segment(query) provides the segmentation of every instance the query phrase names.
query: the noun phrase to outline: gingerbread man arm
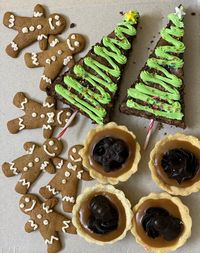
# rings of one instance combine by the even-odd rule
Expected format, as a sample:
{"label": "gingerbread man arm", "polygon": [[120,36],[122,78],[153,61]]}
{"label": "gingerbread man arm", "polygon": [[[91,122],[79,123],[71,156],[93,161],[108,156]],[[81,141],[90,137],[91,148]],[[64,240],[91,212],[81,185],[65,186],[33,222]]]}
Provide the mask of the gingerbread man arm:
{"label": "gingerbread man arm", "polygon": [[83,172],[81,178],[82,180],[89,181],[94,179],[90,176],[88,171],[86,171],[83,167]]}
{"label": "gingerbread man arm", "polygon": [[42,67],[44,65],[43,56],[43,55],[45,52],[36,53],[32,52],[34,53],[27,53],[24,55],[24,59],[27,67],[31,68]]}
{"label": "gingerbread man arm", "polygon": [[55,35],[50,35],[48,41],[48,42],[51,48],[52,47],[53,48],[54,47],[61,42],[59,40]]}
{"label": "gingerbread man arm", "polygon": [[58,203],[59,202],[57,198],[53,197],[54,198],[51,198],[47,200],[44,202],[45,206],[51,208],[55,207]]}
{"label": "gingerbread man arm", "polygon": [[45,167],[45,171],[46,171],[50,174],[54,174],[56,171],[56,169],[51,161],[50,160],[46,168]]}
{"label": "gingerbread man arm", "polygon": [[25,231],[28,233],[30,233],[37,230],[38,228],[38,224],[36,224],[34,220],[30,219],[29,219],[25,225]]}
{"label": "gingerbread man arm", "polygon": [[36,149],[40,148],[41,147],[37,144],[33,142],[27,142],[25,143],[24,143],[23,147],[25,151],[27,151],[28,154],[32,154],[35,150]]}

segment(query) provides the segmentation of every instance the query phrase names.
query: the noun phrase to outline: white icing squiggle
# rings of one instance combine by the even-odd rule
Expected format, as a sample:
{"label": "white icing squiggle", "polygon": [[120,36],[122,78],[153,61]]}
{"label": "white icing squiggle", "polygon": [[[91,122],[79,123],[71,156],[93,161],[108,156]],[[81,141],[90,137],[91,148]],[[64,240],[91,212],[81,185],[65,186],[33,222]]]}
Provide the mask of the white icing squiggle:
{"label": "white icing squiggle", "polygon": [[32,200],[32,204],[33,203],[31,207],[24,210],[26,212],[32,211],[34,208],[36,204],[36,201],[34,200]]}
{"label": "white icing squiggle", "polygon": [[64,162],[63,159],[60,161],[61,162],[57,164],[56,167],[57,169],[61,169],[61,167],[62,167]]}
{"label": "white icing squiggle", "polygon": [[50,44],[51,47],[55,47],[55,44],[56,46],[59,42],[59,41],[56,37]]}
{"label": "white icing squiggle", "polygon": [[51,80],[51,79],[44,75],[43,74],[41,78],[43,79],[41,80],[47,81],[45,82],[50,84],[52,83]]}
{"label": "white icing squiggle", "polygon": [[8,27],[11,28],[15,25],[14,22],[15,22],[15,18],[13,14],[11,14],[9,18],[9,23]]}
{"label": "white icing squiggle", "polygon": [[45,102],[44,101],[43,106],[46,107],[50,108],[54,106],[54,103],[51,103]]}
{"label": "white icing squiggle", "polygon": [[82,170],[80,170],[77,174],[77,178],[80,179],[82,178],[82,175],[84,171]]}
{"label": "white icing squiggle", "polygon": [[62,201],[70,202],[71,203],[75,203],[75,200],[73,196],[69,197],[71,196],[64,196],[62,199]]}
{"label": "white icing squiggle", "polygon": [[28,221],[33,229],[35,231],[38,227],[38,226],[34,221],[30,219],[29,221],[28,219]]}
{"label": "white icing squiggle", "polygon": [[21,118],[19,118],[19,126],[20,126],[19,130],[21,130],[25,128],[25,125],[23,123],[23,119]]}
{"label": "white icing squiggle", "polygon": [[64,64],[65,66],[70,62],[73,57],[71,56],[66,56],[68,57],[64,58],[63,62],[63,66]]}
{"label": "white icing squiggle", "polygon": [[45,244],[53,244],[53,240],[59,241],[58,240],[60,239],[58,237],[52,236],[51,236],[50,240],[46,239],[45,242]]}
{"label": "white icing squiggle", "polygon": [[72,51],[76,50],[75,49],[71,44],[70,40],[68,38],[67,40],[67,44],[70,50]]}
{"label": "white icing squiggle", "polygon": [[10,169],[13,173],[14,175],[18,175],[19,173],[17,170],[16,166],[15,168],[15,163],[11,162],[8,163],[11,165]]}
{"label": "white icing squiggle", "polygon": [[43,16],[43,13],[41,12],[35,12],[34,10],[33,16],[35,17],[39,17]]}
{"label": "white icing squiggle", "polygon": [[38,34],[37,40],[40,41],[43,39],[47,39],[47,36],[43,34],[39,35]]}
{"label": "white icing squiggle", "polygon": [[62,120],[61,122],[60,118],[63,112],[63,110],[61,110],[61,111],[57,113],[57,120],[60,125],[62,124]]}
{"label": "white icing squiggle", "polygon": [[35,148],[35,144],[33,144],[32,147],[29,148],[29,150],[27,150],[27,154],[33,154],[33,152]]}
{"label": "white icing squiggle", "polygon": [[49,125],[45,125],[45,124],[41,127],[44,129],[50,129],[51,131],[52,127]]}
{"label": "white icing squiggle", "polygon": [[32,62],[33,64],[37,66],[39,65],[38,58],[37,59],[37,54],[35,53],[30,54],[33,56],[31,56]]}
{"label": "white icing squiggle", "polygon": [[28,190],[30,186],[30,182],[25,179],[20,179],[19,181],[22,185],[27,187]]}
{"label": "white icing squiggle", "polygon": [[48,214],[52,212],[53,212],[53,210],[49,208],[51,207],[47,206],[44,202],[42,205],[43,210]]}
{"label": "white icing squiggle", "polygon": [[75,159],[71,154],[70,157],[70,158],[72,161],[79,162],[81,161],[81,158],[79,158]]}
{"label": "white icing squiggle", "polygon": [[75,171],[76,171],[77,165],[72,165],[72,163],[68,163],[67,168],[72,170]]}
{"label": "white icing squiggle", "polygon": [[48,192],[52,192],[54,194],[52,195],[56,195],[60,192],[56,191],[56,188],[54,188],[50,185],[47,185],[46,188],[50,191]]}
{"label": "white icing squiggle", "polygon": [[69,228],[70,220],[66,220],[68,221],[63,221],[63,224],[66,225],[62,227],[62,230],[65,234],[66,232],[67,234],[66,229]]}
{"label": "white icing squiggle", "polygon": [[25,106],[24,106],[28,101],[28,99],[26,98],[21,102],[20,106],[21,105],[20,109],[24,110],[25,108]]}
{"label": "white icing squiggle", "polygon": [[54,123],[54,119],[53,119],[55,114],[52,112],[48,112],[47,115],[48,118],[47,123]]}
{"label": "white icing squiggle", "polygon": [[41,164],[40,169],[41,170],[45,171],[45,170],[49,163],[48,161],[45,161]]}
{"label": "white icing squiggle", "polygon": [[11,47],[12,47],[14,51],[18,51],[18,49],[19,49],[17,44],[13,41],[11,43]]}

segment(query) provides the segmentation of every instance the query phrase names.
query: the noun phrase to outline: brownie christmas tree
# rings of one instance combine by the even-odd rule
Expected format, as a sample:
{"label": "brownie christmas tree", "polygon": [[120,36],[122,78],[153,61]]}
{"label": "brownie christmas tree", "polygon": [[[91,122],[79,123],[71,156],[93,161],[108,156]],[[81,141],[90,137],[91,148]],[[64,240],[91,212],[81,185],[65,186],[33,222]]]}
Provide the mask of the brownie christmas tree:
{"label": "brownie christmas tree", "polygon": [[176,7],[176,12],[168,15],[169,22],[167,26],[160,31],[161,37],[156,46],[153,52],[148,59],[145,65],[141,71],[137,80],[128,90],[127,95],[119,110],[124,113],[143,117],[156,120],[165,123],[185,128],[184,117],[184,102],[183,97],[184,93],[183,76],[183,54],[185,50],[184,44],[182,41],[184,33],[184,28],[183,17],[185,14],[183,10],[183,6]]}
{"label": "brownie christmas tree", "polygon": [[136,36],[136,30],[138,19],[138,13],[134,11],[130,11],[125,14],[122,22],[118,24],[114,31],[107,36],[104,36],[101,42],[94,45],[84,58],[83,58],[69,71],[55,81],[53,85],[47,90],[48,94],[53,95],[76,110],[77,110],[88,117],[94,122],[98,124],[102,124],[110,121],[110,114],[112,110],[117,93],[124,68],[127,62],[127,57],[132,45],[133,38]]}

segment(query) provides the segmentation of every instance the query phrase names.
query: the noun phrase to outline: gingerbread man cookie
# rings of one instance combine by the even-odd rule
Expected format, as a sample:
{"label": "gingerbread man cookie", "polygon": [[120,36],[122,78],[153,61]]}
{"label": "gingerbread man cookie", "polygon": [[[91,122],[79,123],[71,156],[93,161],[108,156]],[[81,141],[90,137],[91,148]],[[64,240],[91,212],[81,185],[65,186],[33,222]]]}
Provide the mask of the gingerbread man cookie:
{"label": "gingerbread man cookie", "polygon": [[75,65],[75,61],[74,60],[73,55],[82,51],[85,46],[85,40],[83,36],[79,34],[71,34],[65,41],[61,42],[54,36],[53,35],[49,37],[49,43],[51,47],[50,49],[43,51],[45,52],[35,53],[26,53],[25,56],[25,62],[27,66],[31,68],[40,67],[44,67],[44,71],[41,80],[40,85],[40,89],[44,91],[45,91],[46,87],[49,86],[58,75],[64,66],[66,66],[69,68],[73,67]]}
{"label": "gingerbread man cookie", "polygon": [[71,147],[68,153],[68,160],[66,160],[58,158],[53,159],[53,162],[58,170],[56,174],[50,182],[45,186],[40,189],[40,194],[47,199],[52,197],[60,193],[62,197],[63,208],[65,212],[71,212],[74,204],[75,204],[77,192],[78,184],[79,180],[92,180],[92,179],[89,175],[89,174],[85,169],[82,164],[82,159],[80,155],[79,156],[79,151],[84,147],[81,145],[76,145],[72,147]]}
{"label": "gingerbread man cookie", "polygon": [[35,6],[34,11],[33,17],[23,17],[17,16],[13,13],[9,12],[4,13],[3,24],[9,28],[18,31],[17,35],[11,43],[7,46],[6,51],[8,55],[14,58],[17,57],[20,51],[38,39],[41,50],[46,50],[48,43],[48,36],[52,34],[54,35],[59,34],[63,31],[66,25],[66,21],[62,15],[55,13],[45,18],[45,10],[43,6],[39,4]]}
{"label": "gingerbread man cookie", "polygon": [[73,111],[70,108],[56,109],[56,100],[52,97],[47,97],[44,103],[42,104],[30,99],[22,92],[18,92],[14,97],[13,104],[17,107],[21,109],[25,112],[24,116],[11,120],[7,124],[8,130],[14,134],[25,129],[43,128],[43,132],[44,138],[50,138],[52,135],[55,127],[64,127],[66,123],[72,114]]}
{"label": "gingerbread man cookie", "polygon": [[59,232],[67,233],[76,234],[76,230],[69,218],[57,212],[52,209],[58,202],[57,198],[52,198],[42,203],[37,196],[33,194],[27,194],[22,196],[20,200],[19,206],[21,211],[26,214],[30,216],[30,218],[25,225],[25,231],[29,233],[38,230],[41,234],[48,248],[48,253],[55,253],[62,249],[61,242],[59,236]]}
{"label": "gingerbread man cookie", "polygon": [[62,151],[63,146],[61,141],[55,138],[51,138],[46,140],[42,146],[40,146],[35,143],[31,142],[27,142],[24,144],[24,148],[27,154],[20,157],[16,159],[11,162],[6,162],[2,165],[2,169],[6,177],[11,177],[17,175],[21,173],[21,177],[16,186],[15,189],[18,193],[23,194],[27,193],[32,184],[35,182],[40,175],[42,171],[46,171],[51,174],[56,173],[56,169],[51,159],[57,157]]}

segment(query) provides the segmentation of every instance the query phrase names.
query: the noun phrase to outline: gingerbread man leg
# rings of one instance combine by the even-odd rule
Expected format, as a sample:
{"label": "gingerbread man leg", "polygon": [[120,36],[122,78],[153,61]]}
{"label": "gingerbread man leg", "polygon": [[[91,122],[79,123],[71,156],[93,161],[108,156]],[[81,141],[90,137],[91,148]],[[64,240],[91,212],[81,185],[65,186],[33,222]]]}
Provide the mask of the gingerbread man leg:
{"label": "gingerbread man leg", "polygon": [[44,239],[45,243],[47,246],[48,253],[57,253],[60,249],[61,251],[62,247],[58,233],[56,231],[52,231],[52,229],[49,230],[45,229],[40,229],[41,234]]}
{"label": "gingerbread man leg", "polygon": [[75,201],[77,193],[77,181],[76,183],[76,187],[74,184],[73,187],[66,187],[66,188],[62,193],[62,200],[63,210],[66,212],[71,212],[75,203]]}
{"label": "gingerbread man leg", "polygon": [[56,231],[66,233],[74,234],[78,233],[76,231],[76,229],[72,223],[72,221],[68,219],[66,219],[68,218],[62,215],[58,215],[60,216],[57,216],[56,225],[55,223],[56,229]]}
{"label": "gingerbread man leg", "polygon": [[11,177],[19,174],[20,172],[18,169],[18,167],[17,169],[14,162],[7,163],[9,162],[4,162],[6,163],[3,163],[2,167],[3,173],[4,173],[6,177]]}
{"label": "gingerbread man leg", "polygon": [[45,186],[39,189],[41,190],[39,191],[42,196],[47,199],[54,197],[55,195],[59,193],[56,189],[56,188],[53,187],[49,185]]}

